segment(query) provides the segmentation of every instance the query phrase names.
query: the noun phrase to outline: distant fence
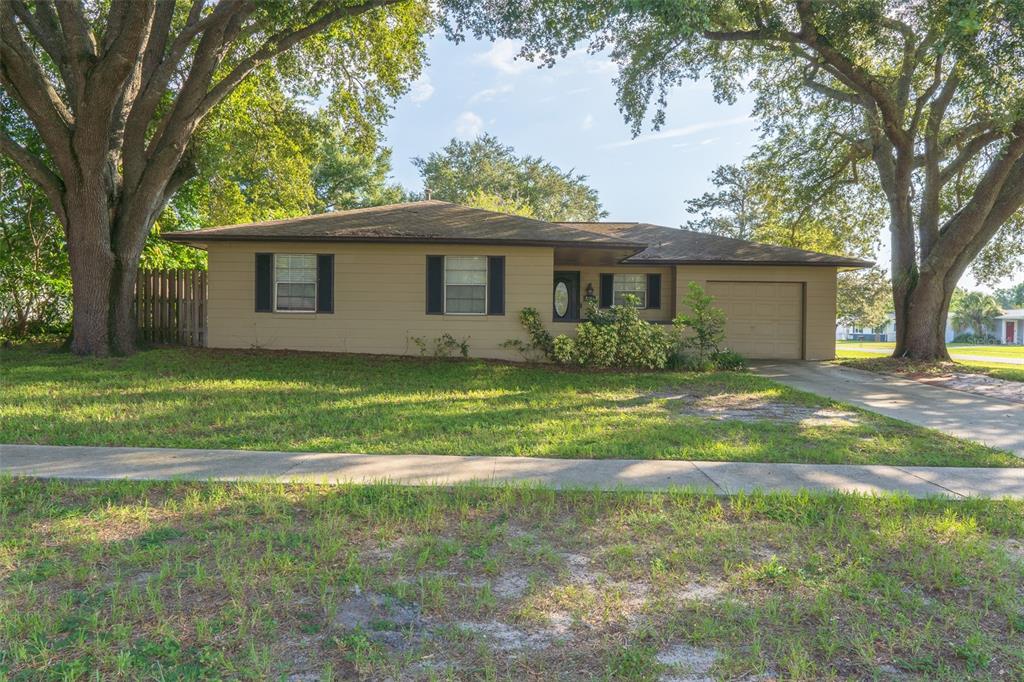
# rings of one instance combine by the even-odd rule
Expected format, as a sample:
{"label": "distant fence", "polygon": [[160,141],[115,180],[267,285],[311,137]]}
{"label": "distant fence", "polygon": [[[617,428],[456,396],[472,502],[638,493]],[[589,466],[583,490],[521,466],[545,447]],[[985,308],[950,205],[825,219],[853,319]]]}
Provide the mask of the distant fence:
{"label": "distant fence", "polygon": [[139,270],[136,286],[136,314],[140,340],[161,343],[174,343],[192,346],[206,346],[207,272],[200,270]]}

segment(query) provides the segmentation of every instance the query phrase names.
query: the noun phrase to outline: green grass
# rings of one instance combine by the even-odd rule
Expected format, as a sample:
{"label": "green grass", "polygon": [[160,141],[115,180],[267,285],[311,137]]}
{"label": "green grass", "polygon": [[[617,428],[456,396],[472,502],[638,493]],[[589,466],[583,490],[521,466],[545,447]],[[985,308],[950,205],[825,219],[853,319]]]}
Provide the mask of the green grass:
{"label": "green grass", "polygon": [[516,455],[585,458],[637,458],[971,466],[1018,466],[1014,456],[870,413],[857,411],[853,423],[821,426],[781,420],[742,421],[681,414],[677,402],[649,396],[652,391],[693,392],[708,395],[711,401],[772,402],[815,408],[835,405],[826,399],[803,393],[748,373],[565,372],[551,368],[471,361],[444,361],[339,355],[179,349],[150,350],[128,358],[83,359],[57,352],[28,348],[4,351],[0,403],[0,442],[53,444],[148,446],[377,453]]}
{"label": "green grass", "polygon": [[[707,674],[728,680],[762,675],[786,679],[1024,679],[1024,604],[1019,590],[1024,577],[1024,501],[920,500],[833,495],[742,495],[727,499],[688,493],[640,494],[549,491],[535,488],[430,488],[126,482],[76,483],[0,479],[0,679],[64,680],[91,679],[372,679],[655,679],[664,674]],[[671,670],[658,655],[680,650],[705,658],[701,670]]]}
{"label": "green grass", "polygon": [[1008,381],[1024,382],[1024,365],[1018,365],[989,361],[955,360],[948,363],[927,363],[899,361],[870,352],[841,348],[837,348],[837,358],[845,365],[877,372],[903,374],[938,374],[953,371],[981,374]]}
{"label": "green grass", "polygon": [[[952,356],[961,355],[967,355],[1000,358],[1024,359],[1024,346],[988,345],[979,345],[951,343],[946,345]],[[840,354],[847,352],[857,352],[853,350],[845,350],[844,347],[851,347],[870,348],[888,351],[892,351],[896,345],[891,342],[864,342],[837,340],[837,349]]]}

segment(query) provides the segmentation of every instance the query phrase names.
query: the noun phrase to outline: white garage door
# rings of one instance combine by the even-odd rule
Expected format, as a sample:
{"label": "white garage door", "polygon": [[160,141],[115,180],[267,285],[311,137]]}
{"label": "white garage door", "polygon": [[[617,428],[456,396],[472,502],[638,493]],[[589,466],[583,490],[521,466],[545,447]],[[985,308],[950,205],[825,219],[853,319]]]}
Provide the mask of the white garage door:
{"label": "white garage door", "polygon": [[803,285],[798,283],[743,282],[713,281],[706,284],[706,292],[715,298],[715,302],[726,314],[726,346],[751,359],[802,359],[803,309]]}

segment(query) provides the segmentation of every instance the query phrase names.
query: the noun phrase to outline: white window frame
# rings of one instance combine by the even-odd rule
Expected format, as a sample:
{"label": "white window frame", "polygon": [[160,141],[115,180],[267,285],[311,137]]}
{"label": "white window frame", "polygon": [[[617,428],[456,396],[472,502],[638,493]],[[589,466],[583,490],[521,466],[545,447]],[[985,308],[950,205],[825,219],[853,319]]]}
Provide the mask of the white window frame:
{"label": "white window frame", "polygon": [[[290,314],[317,314],[318,290],[318,278],[316,272],[318,264],[316,254],[300,253],[274,253],[272,266],[273,276],[273,310],[275,313]],[[277,260],[279,256],[309,256],[313,258],[314,266],[314,281],[313,308],[310,310],[283,310],[278,308],[278,295]]]}
{"label": "white window frame", "polygon": [[[443,285],[442,287],[444,315],[473,316],[486,316],[488,313],[488,295],[489,267],[490,263],[488,257],[475,254],[460,255],[446,256],[445,254],[443,262]],[[449,257],[462,258],[482,258],[484,261],[484,308],[483,312],[448,312],[447,288],[448,286],[447,277],[447,262]]]}
{"label": "white window frame", "polygon": [[[616,278],[626,276],[637,277],[641,277],[643,282],[643,300],[642,305],[637,306],[637,310],[642,310],[647,309],[648,298],[649,296],[648,285],[649,279],[646,273],[641,274],[633,273],[623,273],[612,273],[613,282],[612,283],[612,305],[618,305],[616,302],[616,289],[615,282]],[[630,290],[625,292],[635,294],[636,290]]]}

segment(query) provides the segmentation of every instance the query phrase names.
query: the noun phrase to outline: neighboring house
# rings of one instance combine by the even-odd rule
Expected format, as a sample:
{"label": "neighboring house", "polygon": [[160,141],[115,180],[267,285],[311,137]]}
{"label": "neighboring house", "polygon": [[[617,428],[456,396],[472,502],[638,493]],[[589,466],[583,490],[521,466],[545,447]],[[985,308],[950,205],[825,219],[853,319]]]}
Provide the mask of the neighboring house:
{"label": "neighboring house", "polygon": [[[895,342],[896,336],[895,313],[888,313],[888,320],[885,325],[874,329],[869,329],[840,324],[836,329],[836,340],[864,341]],[[950,344],[956,335],[951,323],[947,317],[945,332],[945,342]]]}
{"label": "neighboring house", "polygon": [[275,221],[164,234],[164,238],[208,250],[208,347],[261,348],[392,354],[416,354],[415,338],[434,339],[445,333],[468,341],[471,356],[519,360],[517,353],[502,346],[506,340],[526,338],[517,315],[525,307],[537,308],[551,333],[573,333],[586,296],[607,307],[632,294],[640,298],[642,318],[668,324],[678,313],[689,282],[700,282],[727,314],[726,345],[751,358],[824,359],[835,357],[836,270],[870,266],[864,261],[640,223],[552,223],[430,200]]}
{"label": "neighboring house", "polygon": [[996,334],[1002,343],[1007,344],[1024,344],[1024,309],[1014,309],[1004,311],[1003,314],[996,318]]}

